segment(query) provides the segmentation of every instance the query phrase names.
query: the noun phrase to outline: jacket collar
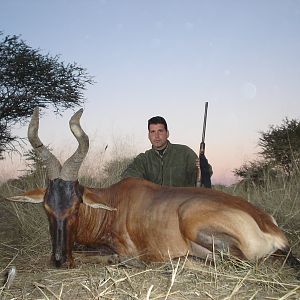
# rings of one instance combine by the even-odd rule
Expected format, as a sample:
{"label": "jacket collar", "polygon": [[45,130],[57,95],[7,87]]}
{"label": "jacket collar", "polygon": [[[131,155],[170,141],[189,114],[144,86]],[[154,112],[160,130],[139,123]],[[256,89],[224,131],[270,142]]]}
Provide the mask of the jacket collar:
{"label": "jacket collar", "polygon": [[165,148],[161,150],[157,150],[153,148],[153,145],[152,148],[160,157],[163,157],[168,150],[171,146],[172,145],[168,139],[167,144]]}

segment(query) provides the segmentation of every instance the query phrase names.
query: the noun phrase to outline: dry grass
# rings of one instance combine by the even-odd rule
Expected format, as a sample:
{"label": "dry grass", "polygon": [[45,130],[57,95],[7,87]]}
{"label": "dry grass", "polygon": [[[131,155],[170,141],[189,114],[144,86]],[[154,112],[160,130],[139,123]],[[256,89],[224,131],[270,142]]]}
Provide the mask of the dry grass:
{"label": "dry grass", "polygon": [[[230,258],[225,258],[212,264],[189,258],[183,258],[163,264],[151,264],[144,268],[134,268],[127,264],[117,265],[110,265],[103,263],[99,256],[90,256],[86,257],[79,253],[75,253],[76,269],[56,269],[49,265],[49,261],[51,248],[49,238],[47,221],[41,205],[21,204],[13,204],[4,200],[5,196],[20,193],[21,190],[34,187],[35,183],[18,184],[11,182],[1,187],[0,208],[0,276],[5,280],[7,271],[14,265],[17,270],[17,275],[10,288],[3,282],[0,286],[0,299],[154,299],[283,299],[300,299],[300,281],[296,279],[294,270],[284,265],[284,261],[268,259],[255,264],[240,261]],[[293,251],[300,256],[299,207],[299,179],[294,181],[286,182],[269,183],[263,188],[256,188],[246,191],[236,187],[229,193],[243,194],[248,200],[266,208],[275,214],[281,226],[286,231],[292,242]]]}
{"label": "dry grass", "polygon": [[[17,266],[17,275],[12,288],[0,291],[2,299],[300,299],[300,288],[299,281],[296,281],[294,272],[287,267],[275,266],[265,262],[255,265],[229,259],[213,265],[207,265],[203,262],[183,258],[164,264],[152,264],[143,269],[130,268],[123,265],[104,265],[100,262],[97,263],[97,257],[89,257],[88,262],[77,254],[77,269],[56,269],[48,266],[48,251],[42,243],[40,247],[40,252],[36,253],[24,245],[7,249],[7,245],[1,244],[1,253],[7,252],[5,266],[0,268],[8,268],[12,265]],[[3,262],[3,253],[0,261]]]}

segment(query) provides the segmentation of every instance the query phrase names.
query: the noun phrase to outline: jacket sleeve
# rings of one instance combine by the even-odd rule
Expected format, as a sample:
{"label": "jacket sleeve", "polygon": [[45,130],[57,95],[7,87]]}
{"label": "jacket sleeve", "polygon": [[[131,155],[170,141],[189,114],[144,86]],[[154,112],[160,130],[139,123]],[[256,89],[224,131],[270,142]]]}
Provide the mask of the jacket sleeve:
{"label": "jacket sleeve", "polygon": [[144,162],[143,155],[144,154],[139,154],[138,156],[134,158],[134,159],[128,166],[124,171],[121,176],[123,178],[132,177],[141,178],[145,178],[145,170],[143,160]]}
{"label": "jacket sleeve", "polygon": [[189,172],[187,173],[189,180],[187,181],[189,181],[187,186],[193,186],[193,188],[196,184],[197,177],[196,160],[198,157],[196,153],[191,149],[190,148],[189,155],[189,159],[186,161],[189,161]]}

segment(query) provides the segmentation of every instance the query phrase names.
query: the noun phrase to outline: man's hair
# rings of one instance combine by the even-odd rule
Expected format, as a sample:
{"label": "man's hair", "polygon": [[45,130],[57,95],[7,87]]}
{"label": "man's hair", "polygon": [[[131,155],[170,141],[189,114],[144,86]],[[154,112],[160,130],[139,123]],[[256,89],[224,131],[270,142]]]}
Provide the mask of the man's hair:
{"label": "man's hair", "polygon": [[157,116],[150,118],[148,121],[148,131],[149,129],[151,124],[163,124],[165,128],[166,132],[168,130],[167,126],[167,122],[166,121],[163,117],[159,116]]}

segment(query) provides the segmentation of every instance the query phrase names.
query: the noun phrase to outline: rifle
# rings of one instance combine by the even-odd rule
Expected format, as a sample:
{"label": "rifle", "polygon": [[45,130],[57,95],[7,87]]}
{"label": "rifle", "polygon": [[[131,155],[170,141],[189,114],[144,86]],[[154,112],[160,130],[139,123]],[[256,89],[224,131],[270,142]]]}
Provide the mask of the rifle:
{"label": "rifle", "polygon": [[[207,116],[208,102],[205,102],[205,107],[204,118],[203,125],[202,136],[202,140],[200,144],[199,157],[199,162],[200,164],[200,159],[201,155],[204,155],[205,151],[205,142],[206,124]],[[201,170],[199,165],[197,172],[197,175],[196,186],[199,187],[201,186]]]}

